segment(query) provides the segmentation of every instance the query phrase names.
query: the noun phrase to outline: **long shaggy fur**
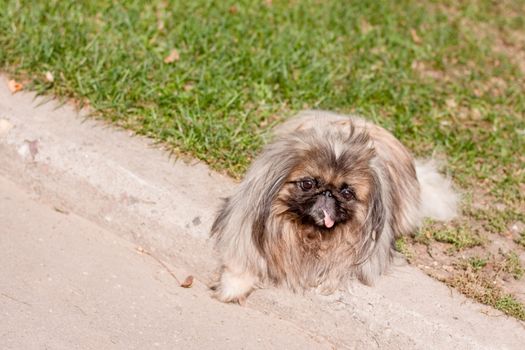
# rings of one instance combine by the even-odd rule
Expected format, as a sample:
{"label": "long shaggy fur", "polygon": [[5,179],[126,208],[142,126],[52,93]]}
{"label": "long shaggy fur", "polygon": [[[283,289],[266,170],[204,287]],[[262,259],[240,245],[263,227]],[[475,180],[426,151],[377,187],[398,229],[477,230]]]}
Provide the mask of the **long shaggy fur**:
{"label": "long shaggy fur", "polygon": [[[355,279],[367,284],[372,283],[375,277],[384,273],[392,258],[394,238],[414,232],[425,217],[443,220],[451,219],[456,213],[457,196],[451,186],[451,182],[438,173],[432,162],[418,163],[417,169],[411,155],[401,143],[386,130],[355,116],[346,116],[320,111],[306,111],[276,129],[273,141],[268,144],[254,162],[243,180],[231,197],[226,200],[213,225],[211,233],[221,257],[222,268],[215,294],[218,299],[225,302],[242,302],[254,288],[269,284],[285,286],[295,291],[315,287],[329,293]],[[304,203],[297,199],[305,196],[297,187],[298,180],[305,176],[318,179],[335,193],[337,186],[352,186],[354,198],[346,203],[338,202],[334,212],[338,222],[330,228],[317,225],[304,215]]]}

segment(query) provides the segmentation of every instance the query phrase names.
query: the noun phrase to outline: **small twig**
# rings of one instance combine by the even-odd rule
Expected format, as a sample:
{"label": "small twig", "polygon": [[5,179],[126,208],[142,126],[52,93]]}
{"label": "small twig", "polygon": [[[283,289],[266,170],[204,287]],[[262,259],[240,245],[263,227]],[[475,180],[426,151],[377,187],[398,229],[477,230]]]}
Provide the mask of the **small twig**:
{"label": "small twig", "polygon": [[23,304],[27,306],[32,307],[32,305],[26,302],[19,300],[4,293],[1,293],[1,295],[16,302]]}
{"label": "small twig", "polygon": [[88,316],[87,315],[83,309],[76,305],[72,305],[79,310],[84,316]]}
{"label": "small twig", "polygon": [[149,256],[158,262],[161,266],[165,268],[165,269],[176,281],[180,286],[181,284],[181,282],[180,281],[167,265],[154,255],[147,251],[143,248],[139,246],[135,249],[140,253],[145,254]]}
{"label": "small twig", "polygon": [[508,317],[508,315],[507,315],[502,312],[499,314],[492,314],[488,311],[482,310],[480,310],[481,313],[489,317],[495,317],[493,318],[500,317]]}

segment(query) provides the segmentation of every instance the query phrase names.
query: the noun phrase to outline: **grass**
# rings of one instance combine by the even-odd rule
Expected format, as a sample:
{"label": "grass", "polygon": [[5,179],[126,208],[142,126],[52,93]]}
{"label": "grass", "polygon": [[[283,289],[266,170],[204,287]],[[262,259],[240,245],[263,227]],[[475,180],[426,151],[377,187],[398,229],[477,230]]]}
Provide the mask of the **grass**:
{"label": "grass", "polygon": [[471,217],[482,223],[484,228],[489,232],[497,234],[506,232],[511,224],[518,221],[525,222],[525,211],[520,212],[516,210],[511,209],[499,210],[495,210],[491,208],[487,209],[476,209],[470,208],[466,211]]}
{"label": "grass", "polygon": [[458,227],[452,227],[442,230],[438,230],[433,233],[433,237],[436,241],[446,243],[452,244],[455,250],[460,250],[477,246],[483,244],[483,240],[476,234],[474,233],[468,228],[464,226]]}
{"label": "grass", "polygon": [[[317,108],[360,113],[390,130],[418,156],[446,158],[449,172],[470,199],[461,222],[438,227],[431,224],[424,229],[427,233],[399,243],[398,249],[409,253],[409,245],[423,243],[432,246],[437,243],[451,246],[450,255],[483,246],[484,231],[505,236],[511,223],[525,220],[523,214],[525,199],[525,68],[520,66],[525,59],[525,24],[523,2],[519,0],[497,1],[385,1],[366,0],[360,1],[315,0],[289,1],[136,0],[119,3],[97,0],[87,2],[0,0],[0,70],[23,82],[26,88],[76,101],[80,105],[88,104],[96,116],[160,141],[179,155],[189,155],[205,161],[214,168],[239,178],[264,142],[265,136],[272,126],[304,108]],[[525,248],[524,235],[511,238],[521,250]],[[176,49],[179,57],[168,63],[164,59]],[[53,75],[53,80],[46,78],[47,71]]]}
{"label": "grass", "polygon": [[484,258],[475,257],[471,257],[468,261],[474,271],[478,271],[485,267],[487,265],[488,259]]}
{"label": "grass", "polygon": [[507,314],[512,315],[520,320],[525,321],[525,309],[523,305],[513,297],[510,295],[506,295],[501,297],[500,297],[495,301],[494,306],[497,309]]}
{"label": "grass", "polygon": [[525,306],[513,296],[504,292],[498,279],[499,275],[506,273],[518,281],[523,275],[523,269],[520,264],[517,255],[513,252],[505,254],[500,252],[496,255],[483,258],[475,256],[459,261],[458,266],[461,272],[445,279],[444,282],[457,289],[464,294],[478,301],[491,306],[501,311],[518,319],[525,321]]}
{"label": "grass", "polygon": [[[517,131],[524,130],[525,97],[523,93],[523,74],[507,57],[491,52],[490,39],[480,40],[474,28],[463,26],[462,20],[485,21],[498,5],[482,2],[478,5],[461,5],[454,16],[432,2],[402,1],[302,1],[298,2],[274,1],[270,7],[263,1],[132,1],[121,4],[102,1],[80,2],[49,1],[27,2],[2,0],[0,20],[0,68],[27,80],[30,88],[87,101],[102,116],[134,130],[166,142],[176,150],[187,153],[239,177],[262,143],[264,134],[272,124],[303,108],[324,108],[346,112],[357,111],[389,128],[418,154],[427,155],[433,150],[449,156],[452,171],[463,185],[488,181],[487,188],[499,196],[516,200],[521,194],[512,190],[524,177],[519,170],[524,161],[514,157],[523,148],[523,138]],[[163,60],[174,49],[178,50],[180,59],[167,65]],[[524,25],[517,19],[508,24],[521,30]],[[47,70],[55,76],[51,84],[44,77]]]}
{"label": "grass", "polygon": [[452,277],[444,282],[457,289],[462,293],[484,304],[489,305],[503,312],[520,320],[525,321],[525,308],[523,304],[517,300],[511,295],[503,293],[499,287],[493,284],[491,280],[479,274],[466,273]]}
{"label": "grass", "polygon": [[525,247],[525,232],[522,232],[519,237],[519,238],[516,239],[516,243],[517,243],[523,247],[524,249]]}
{"label": "grass", "polygon": [[412,238],[412,242],[427,246],[431,245],[435,242],[446,243],[448,248],[446,252],[453,254],[466,249],[485,245],[488,239],[475,227],[467,222],[454,222],[445,224],[426,220],[423,226]]}
{"label": "grass", "polygon": [[409,245],[406,238],[404,237],[400,237],[396,239],[395,244],[395,250],[400,253],[404,255],[409,261],[413,256],[413,252],[410,250]]}
{"label": "grass", "polygon": [[519,258],[515,252],[510,252],[506,254],[503,270],[504,268],[504,271],[511,274],[514,278],[515,279],[519,279],[523,276],[524,272],[523,267],[521,266]]}

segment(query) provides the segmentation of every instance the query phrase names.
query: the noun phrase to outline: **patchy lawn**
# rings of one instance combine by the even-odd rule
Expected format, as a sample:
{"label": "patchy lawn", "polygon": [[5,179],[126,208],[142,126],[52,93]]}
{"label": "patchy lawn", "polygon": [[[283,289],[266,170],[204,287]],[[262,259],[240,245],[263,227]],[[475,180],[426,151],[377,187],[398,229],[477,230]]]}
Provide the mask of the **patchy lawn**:
{"label": "patchy lawn", "polygon": [[339,1],[335,0],[275,1],[152,1],[136,0],[121,4],[98,0],[88,2],[0,0],[0,68],[24,84],[25,88],[74,100],[80,105],[89,105],[97,116],[166,143],[174,152],[200,158],[215,168],[239,178],[261,146],[266,132],[275,124],[303,108],[320,108],[346,112],[358,112],[389,129],[419,156],[446,159],[447,170],[464,193],[463,216],[450,224],[429,223],[416,235],[397,242],[397,246],[413,264],[465,294],[520,319],[524,320],[525,284],[522,276],[525,259],[525,3],[521,1]]}

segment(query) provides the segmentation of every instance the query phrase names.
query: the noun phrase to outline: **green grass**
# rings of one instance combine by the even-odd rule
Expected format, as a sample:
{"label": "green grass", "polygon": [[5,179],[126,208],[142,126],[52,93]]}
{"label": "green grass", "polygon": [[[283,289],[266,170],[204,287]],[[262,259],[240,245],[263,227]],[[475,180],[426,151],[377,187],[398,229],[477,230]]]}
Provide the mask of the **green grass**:
{"label": "green grass", "polygon": [[516,243],[517,243],[523,247],[525,248],[525,232],[522,232],[519,237],[519,238],[516,239]]}
{"label": "green grass", "polygon": [[480,270],[487,265],[488,259],[486,258],[474,257],[470,257],[472,258],[468,259],[468,262],[472,268],[475,272]]}
{"label": "green grass", "polygon": [[441,230],[437,230],[433,233],[433,237],[436,241],[444,243],[448,243],[452,245],[455,250],[461,250],[466,248],[470,248],[475,246],[479,246],[483,244],[483,239],[476,233],[471,231],[468,227],[464,226],[457,227],[451,227]]}
{"label": "green grass", "polygon": [[[25,88],[88,104],[95,115],[162,142],[177,154],[195,157],[235,177],[240,177],[262,145],[269,128],[302,109],[313,108],[360,113],[390,130],[418,156],[446,157],[448,169],[456,182],[466,193],[475,193],[487,203],[483,209],[473,209],[473,202],[466,204],[464,221],[416,236],[415,240],[431,246],[437,241],[449,243],[457,252],[483,243],[476,231],[480,228],[503,235],[514,221],[524,221],[523,210],[525,199],[525,73],[519,68],[520,50],[525,50],[525,20],[522,0],[496,1],[485,0],[463,1],[312,0],[292,1],[224,1],[196,0],[190,1],[138,0],[119,3],[106,1],[0,1],[0,70],[25,83]],[[512,299],[497,304],[497,298],[492,298],[489,304],[512,309]],[[163,60],[176,48],[180,58],[168,64]],[[411,252],[404,239],[396,245],[403,252]],[[516,240],[525,249],[523,232]],[[54,81],[45,80],[46,72],[52,72]]]}
{"label": "green grass", "polygon": [[402,254],[410,261],[410,260],[413,256],[414,253],[410,250],[406,237],[400,237],[395,240],[395,243],[394,247],[396,251]]}
{"label": "green grass", "polygon": [[485,209],[479,209],[467,208],[466,214],[482,223],[483,227],[489,232],[497,234],[501,234],[507,232],[511,224],[518,221],[525,222],[525,211],[524,213],[521,207],[516,210],[511,209],[501,210],[494,210],[493,208]]}
{"label": "green grass", "polygon": [[517,318],[521,320],[525,321],[525,307],[513,297],[508,295],[501,297],[495,301],[494,306],[497,309],[507,314]]}
{"label": "green grass", "polygon": [[[304,108],[322,108],[346,112],[357,111],[391,130],[419,155],[429,155],[432,150],[448,155],[454,176],[463,185],[479,183],[499,197],[516,201],[522,194],[512,189],[523,180],[523,160],[513,157],[523,149],[523,136],[517,132],[524,129],[525,98],[522,72],[506,57],[491,51],[490,38],[482,38],[472,26],[462,25],[465,19],[477,23],[493,22],[498,27],[524,29],[523,20],[491,16],[501,7],[488,1],[458,5],[451,16],[446,7],[423,1],[274,1],[270,7],[263,1],[128,1],[125,5],[103,1],[77,2],[51,1],[10,1],[0,0],[0,68],[29,82],[28,88],[88,102],[99,115],[138,132],[163,141],[179,152],[188,153],[236,176],[240,176],[261,145],[265,133],[271,125]],[[180,59],[169,65],[162,60],[175,48],[180,52]],[[43,76],[48,70],[55,76],[54,83],[47,82]],[[494,77],[506,80],[501,88]]]}

